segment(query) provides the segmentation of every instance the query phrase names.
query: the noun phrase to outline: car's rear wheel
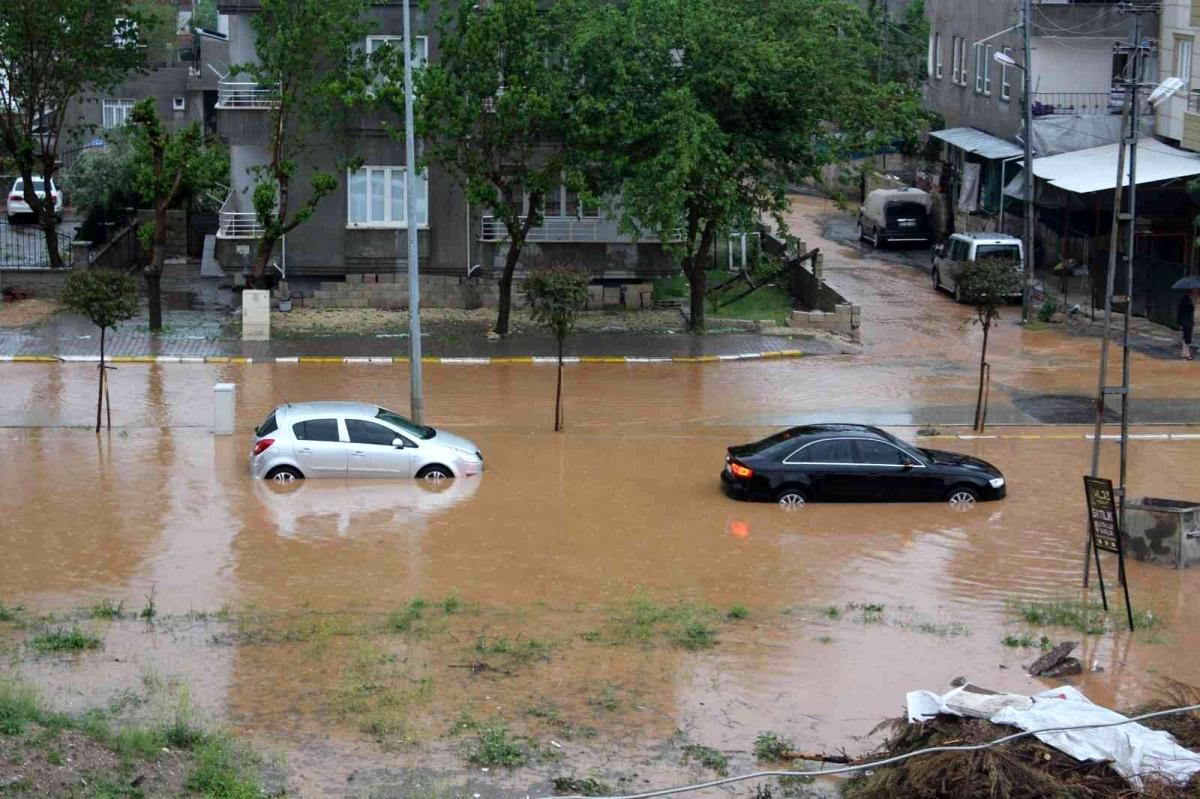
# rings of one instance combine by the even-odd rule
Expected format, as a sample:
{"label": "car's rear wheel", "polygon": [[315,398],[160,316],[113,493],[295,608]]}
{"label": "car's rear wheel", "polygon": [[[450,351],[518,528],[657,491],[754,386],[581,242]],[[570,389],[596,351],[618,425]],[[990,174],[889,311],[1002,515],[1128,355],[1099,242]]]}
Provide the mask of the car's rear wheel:
{"label": "car's rear wheel", "polygon": [[866,237],[864,227],[860,219],[857,226],[858,237],[859,241],[865,241]]}
{"label": "car's rear wheel", "polygon": [[807,503],[807,499],[803,491],[792,488],[782,490],[777,498],[778,505],[786,511],[795,511],[803,509]]}
{"label": "car's rear wheel", "polygon": [[266,475],[266,479],[282,484],[289,484],[295,481],[303,478],[303,474],[296,468],[289,466],[280,466],[273,469]]}
{"label": "car's rear wheel", "polygon": [[974,507],[979,499],[979,494],[972,488],[960,486],[952,489],[949,493],[948,501],[952,509],[959,510],[968,510]]}
{"label": "car's rear wheel", "polygon": [[433,484],[440,484],[454,476],[449,468],[438,464],[434,464],[425,467],[418,472],[417,478]]}
{"label": "car's rear wheel", "polygon": [[935,292],[941,289],[940,278],[939,270],[935,267],[932,271],[931,279],[932,283],[932,287]]}
{"label": "car's rear wheel", "polygon": [[953,295],[956,302],[961,304],[963,301],[963,297],[961,288],[956,284]]}

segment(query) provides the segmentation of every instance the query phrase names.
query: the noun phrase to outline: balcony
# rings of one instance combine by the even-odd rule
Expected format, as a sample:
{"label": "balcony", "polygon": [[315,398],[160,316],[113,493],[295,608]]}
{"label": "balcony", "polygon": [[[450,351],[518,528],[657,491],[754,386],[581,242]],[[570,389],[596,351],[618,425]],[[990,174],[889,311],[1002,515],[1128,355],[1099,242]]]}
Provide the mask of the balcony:
{"label": "balcony", "polygon": [[252,82],[222,81],[218,82],[218,99],[216,107],[220,109],[241,110],[258,110],[278,108],[280,103],[279,86],[265,86]]}
{"label": "balcony", "polygon": [[234,210],[236,195],[232,191],[226,198],[219,212],[219,225],[217,235],[217,239],[239,239],[252,240],[261,239],[265,232],[259,221],[256,213]]}
{"label": "balcony", "polygon": [[1120,90],[1109,92],[1033,93],[1033,116],[1064,115],[1097,115],[1120,114],[1123,107],[1124,93]]}
{"label": "balcony", "polygon": [[[588,242],[611,241],[617,238],[614,224],[600,218],[546,217],[540,227],[531,228],[526,241],[535,242]],[[502,221],[492,216],[483,216],[480,240],[488,242],[500,242],[508,239],[507,229]]]}

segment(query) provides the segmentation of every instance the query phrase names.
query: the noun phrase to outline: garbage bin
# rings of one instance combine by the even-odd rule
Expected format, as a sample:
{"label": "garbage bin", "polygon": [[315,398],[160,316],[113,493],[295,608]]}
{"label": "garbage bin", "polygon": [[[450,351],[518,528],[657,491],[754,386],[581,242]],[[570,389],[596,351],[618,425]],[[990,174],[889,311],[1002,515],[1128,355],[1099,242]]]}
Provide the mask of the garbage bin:
{"label": "garbage bin", "polygon": [[1126,505],[1125,526],[1125,545],[1127,553],[1139,560],[1182,569],[1200,562],[1200,502],[1145,497],[1134,499]]}

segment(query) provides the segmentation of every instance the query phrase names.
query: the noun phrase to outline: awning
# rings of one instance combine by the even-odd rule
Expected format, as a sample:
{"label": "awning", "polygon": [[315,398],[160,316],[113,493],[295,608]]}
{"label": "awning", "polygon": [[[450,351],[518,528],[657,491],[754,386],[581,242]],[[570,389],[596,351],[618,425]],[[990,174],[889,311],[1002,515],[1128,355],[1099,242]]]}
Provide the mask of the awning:
{"label": "awning", "polygon": [[945,142],[950,145],[990,160],[1005,159],[1022,156],[1024,152],[1022,147],[1005,140],[971,127],[960,127],[931,132],[931,136]]}
{"label": "awning", "polygon": [[[1098,147],[1034,159],[1034,175],[1047,183],[1070,193],[1085,194],[1115,189],[1119,145],[1111,144]],[[1141,185],[1200,175],[1200,155],[1172,147],[1152,138],[1143,138],[1138,141],[1137,184]],[[1005,189],[1005,195],[1020,199],[1023,194],[1023,177],[1017,177]],[[1127,186],[1127,175],[1123,182]]]}

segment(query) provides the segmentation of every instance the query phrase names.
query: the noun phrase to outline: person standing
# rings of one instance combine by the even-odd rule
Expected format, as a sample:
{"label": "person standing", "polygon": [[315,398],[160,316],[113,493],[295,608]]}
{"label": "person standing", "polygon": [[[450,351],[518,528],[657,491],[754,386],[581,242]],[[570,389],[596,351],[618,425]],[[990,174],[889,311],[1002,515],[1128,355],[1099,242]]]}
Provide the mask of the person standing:
{"label": "person standing", "polygon": [[1177,311],[1177,322],[1182,332],[1182,358],[1189,360],[1193,360],[1192,349],[1193,332],[1194,326],[1196,298],[1200,295],[1200,291],[1192,290],[1183,293]]}

